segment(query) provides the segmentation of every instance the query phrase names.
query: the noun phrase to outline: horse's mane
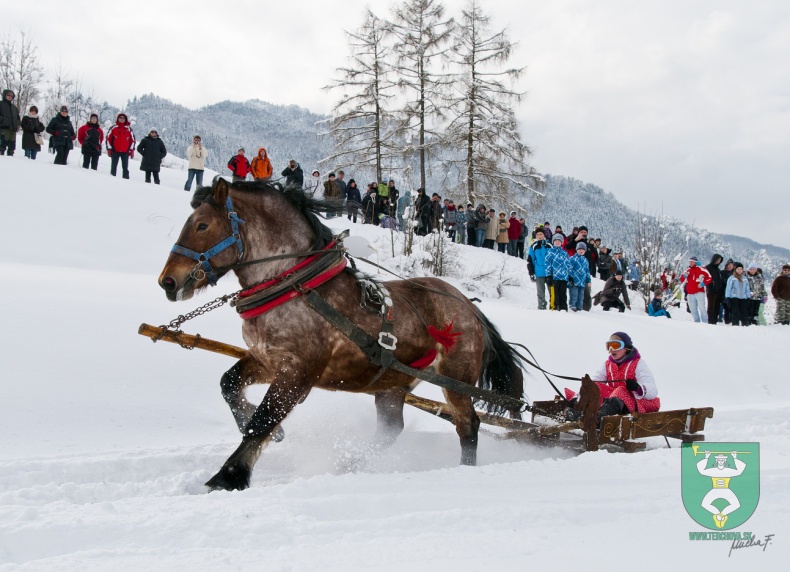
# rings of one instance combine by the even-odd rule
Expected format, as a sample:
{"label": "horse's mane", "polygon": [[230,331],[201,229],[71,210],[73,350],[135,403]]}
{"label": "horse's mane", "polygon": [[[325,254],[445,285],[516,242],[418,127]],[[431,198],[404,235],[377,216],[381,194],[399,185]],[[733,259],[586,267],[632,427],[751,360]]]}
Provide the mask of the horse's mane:
{"label": "horse's mane", "polygon": [[[332,230],[322,223],[319,213],[338,212],[342,209],[342,203],[338,201],[329,201],[317,199],[311,196],[300,187],[294,185],[284,186],[279,183],[274,183],[262,181],[246,181],[229,184],[231,189],[245,193],[253,193],[257,194],[270,193],[282,198],[292,207],[306,219],[316,238],[313,249],[323,248],[331,242],[334,236]],[[214,193],[213,186],[204,186],[196,189],[190,204],[193,209],[205,203],[215,207],[224,207],[224,205],[217,205],[214,199]]]}

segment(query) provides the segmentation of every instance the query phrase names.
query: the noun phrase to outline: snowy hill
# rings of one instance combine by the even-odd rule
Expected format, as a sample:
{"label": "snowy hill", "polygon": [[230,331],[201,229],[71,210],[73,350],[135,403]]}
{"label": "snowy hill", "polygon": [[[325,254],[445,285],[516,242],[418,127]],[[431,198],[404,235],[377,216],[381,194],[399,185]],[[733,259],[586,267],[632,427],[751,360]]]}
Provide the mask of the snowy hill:
{"label": "snowy hill", "polygon": [[289,159],[293,158],[300,162],[307,176],[321,158],[328,154],[328,145],[319,138],[316,125],[323,117],[295,105],[288,106],[276,105],[257,100],[242,102],[225,101],[198,109],[192,110],[151,94],[132,99],[124,109],[132,119],[138,141],[152,129],[158,129],[170,152],[183,157],[195,134],[200,135],[210,152],[206,166],[224,174],[228,173],[226,163],[243,146],[250,161],[260,146],[265,147],[272,161],[276,177],[284,169]]}
{"label": "snowy hill", "polygon": [[[688,517],[681,501],[680,450],[659,439],[649,440],[648,451],[632,455],[601,452],[572,457],[564,450],[534,448],[480,434],[479,467],[458,467],[459,443],[452,426],[423,412],[407,410],[405,431],[391,450],[374,456],[366,446],[376,427],[373,400],[370,396],[315,391],[285,422],[286,440],[269,447],[258,462],[249,491],[205,494],[204,484],[239,442],[239,434],[219,390],[219,377],[233,362],[221,356],[150,341],[135,334],[140,322],[163,323],[237,287],[232,276],[191,302],[169,303],[155,281],[190,209],[182,170],[163,168],[161,186],[145,185],[133,160],[131,181],[109,177],[106,156],[96,172],[54,165],[45,153],[37,161],[0,157],[6,203],[0,214],[3,325],[0,366],[0,571],[21,570],[495,570],[526,567],[537,570],[611,570],[613,561],[634,563],[641,570],[689,569],[702,562],[713,567],[780,570],[789,555],[787,507],[790,503],[790,461],[785,440],[790,434],[790,397],[784,352],[790,342],[790,328],[779,326],[739,328],[693,324],[682,311],[671,320],[647,317],[643,312],[570,314],[536,311],[536,294],[522,261],[480,249],[452,245],[451,283],[482,299],[481,308],[509,340],[527,345],[547,370],[577,376],[597,368],[605,357],[603,343],[613,331],[628,331],[656,377],[664,408],[713,406],[716,412],[705,433],[708,441],[760,441],[762,456],[760,505],[742,530],[777,535],[770,546],[729,552],[730,542],[690,542],[688,532],[702,529]],[[340,218],[328,224],[368,238],[377,249],[377,261],[399,273],[424,274],[420,263],[403,257],[399,236]],[[186,324],[184,330],[241,346],[240,323],[233,310],[223,308]],[[550,399],[553,390],[533,371],[525,388],[531,399]],[[439,391],[422,384],[417,393],[438,398]],[[264,387],[250,393],[260,400]]]}

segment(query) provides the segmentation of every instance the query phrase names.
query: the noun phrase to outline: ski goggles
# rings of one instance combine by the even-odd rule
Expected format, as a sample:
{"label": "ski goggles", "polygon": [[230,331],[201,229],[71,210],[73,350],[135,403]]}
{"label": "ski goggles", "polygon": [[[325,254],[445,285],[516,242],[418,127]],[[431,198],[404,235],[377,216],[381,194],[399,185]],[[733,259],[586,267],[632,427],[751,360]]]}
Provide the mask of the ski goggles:
{"label": "ski goggles", "polygon": [[626,346],[623,341],[618,339],[611,339],[606,342],[606,349],[612,351],[617,351],[622,349]]}

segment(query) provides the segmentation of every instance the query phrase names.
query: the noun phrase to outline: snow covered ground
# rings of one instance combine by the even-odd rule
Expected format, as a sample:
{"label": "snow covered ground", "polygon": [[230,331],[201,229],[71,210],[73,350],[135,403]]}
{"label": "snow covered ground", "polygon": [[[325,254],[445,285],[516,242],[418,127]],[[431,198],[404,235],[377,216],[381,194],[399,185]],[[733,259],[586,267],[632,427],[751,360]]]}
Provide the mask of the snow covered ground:
{"label": "snow covered ground", "polygon": [[[730,542],[691,542],[688,532],[704,530],[687,515],[681,500],[680,449],[652,439],[648,451],[632,455],[597,452],[574,457],[564,450],[540,449],[481,435],[478,468],[458,467],[460,449],[452,425],[417,410],[406,410],[406,429],[393,449],[375,456],[366,447],[376,423],[371,397],[315,391],[285,422],[286,440],[270,446],[258,462],[249,491],[207,494],[203,485],[240,441],[238,432],[219,391],[219,375],[233,363],[229,358],[148,340],[136,334],[140,322],[162,323],[238,286],[230,276],[200,298],[181,304],[168,303],[155,280],[190,208],[182,170],[163,169],[161,186],[145,185],[135,160],[130,181],[108,176],[109,160],[102,156],[99,173],[80,170],[76,151],[69,167],[54,166],[46,152],[34,162],[18,157],[0,157],[2,189],[0,270],[2,331],[0,363],[0,571],[9,570],[577,570],[608,570],[625,565],[642,570],[689,570],[698,566],[784,571],[790,551],[790,453],[790,395],[787,372],[790,327],[729,328],[694,324],[679,310],[673,320],[650,318],[636,307],[627,314],[539,312],[524,262],[479,249],[456,246],[448,280],[482,300],[481,307],[509,340],[526,344],[547,370],[572,376],[590,372],[606,358],[603,343],[613,331],[627,330],[656,376],[664,409],[711,405],[717,410],[706,431],[707,441],[760,441],[761,450],[761,496],[757,511],[740,530],[776,535],[767,547],[730,551]],[[184,330],[241,346],[240,322],[231,309],[221,309],[186,324]],[[329,224],[372,240],[380,262],[398,272],[416,266],[398,255],[393,259],[390,233],[340,219]],[[531,399],[549,399],[553,392],[542,377],[530,375],[526,389]],[[436,398],[439,392],[422,384],[417,393]]]}

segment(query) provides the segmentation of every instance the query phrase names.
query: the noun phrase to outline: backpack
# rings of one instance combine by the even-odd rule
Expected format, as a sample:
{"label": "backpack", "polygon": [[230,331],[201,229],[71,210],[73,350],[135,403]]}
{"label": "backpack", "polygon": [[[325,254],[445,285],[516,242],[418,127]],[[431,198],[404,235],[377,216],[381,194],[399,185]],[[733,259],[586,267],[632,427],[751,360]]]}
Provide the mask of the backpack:
{"label": "backpack", "polygon": [[379,183],[377,193],[379,197],[388,198],[389,196],[389,187],[387,183]]}
{"label": "backpack", "polygon": [[99,139],[99,132],[97,128],[88,128],[86,132],[85,138],[83,143],[83,147],[93,152],[101,150],[101,145]]}

